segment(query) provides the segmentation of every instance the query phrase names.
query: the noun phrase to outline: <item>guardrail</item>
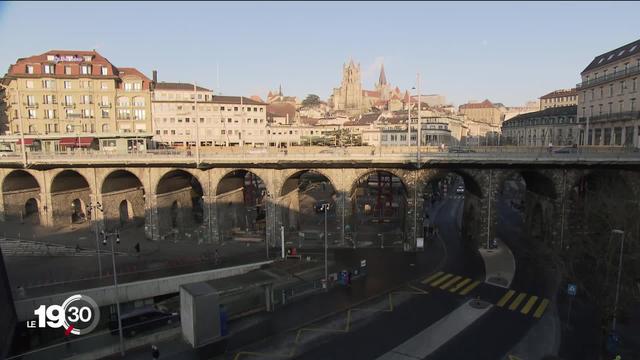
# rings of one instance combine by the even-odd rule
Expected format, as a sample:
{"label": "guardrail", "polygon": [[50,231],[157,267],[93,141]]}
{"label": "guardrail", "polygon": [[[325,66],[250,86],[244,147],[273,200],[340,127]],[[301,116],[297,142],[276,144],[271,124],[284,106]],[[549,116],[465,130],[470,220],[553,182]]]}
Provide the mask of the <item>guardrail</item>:
{"label": "guardrail", "polygon": [[[271,149],[263,152],[252,150],[232,152],[201,152],[198,158],[194,151],[163,150],[137,151],[124,153],[107,151],[87,151],[44,153],[33,152],[27,153],[27,165],[35,165],[48,163],[59,164],[68,164],[97,163],[106,164],[123,163],[146,164],[177,163],[194,164],[198,162],[204,164],[215,163],[255,162],[266,163],[307,161],[328,162],[392,162],[411,163],[419,161],[416,149],[400,148],[359,148],[354,153],[348,148],[330,148],[322,152],[275,151]],[[615,160],[640,160],[640,152],[635,147],[607,147],[603,146],[565,147],[556,147],[551,149],[544,147],[494,146],[486,147],[481,146],[452,149],[441,151],[436,148],[422,148],[420,154],[420,162],[453,160],[482,161],[516,160],[521,161],[532,160],[596,161]],[[22,164],[22,157],[20,153],[13,152],[0,155],[0,164],[5,163]]]}

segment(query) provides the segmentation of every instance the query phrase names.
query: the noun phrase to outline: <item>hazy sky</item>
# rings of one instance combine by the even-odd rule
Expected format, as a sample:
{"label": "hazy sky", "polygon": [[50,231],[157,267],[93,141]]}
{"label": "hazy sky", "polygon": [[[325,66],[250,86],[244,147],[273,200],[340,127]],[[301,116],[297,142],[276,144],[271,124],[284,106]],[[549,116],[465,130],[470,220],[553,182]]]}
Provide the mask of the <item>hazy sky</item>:
{"label": "hazy sky", "polygon": [[[414,86],[417,71],[421,73],[422,94],[440,93],[456,104],[487,98],[510,105],[518,105],[554,89],[573,87],[579,80],[579,74],[594,56],[640,38],[640,2],[490,3],[469,2],[453,3],[380,2],[328,3],[273,3],[131,2],[13,3],[1,2],[0,7],[0,72],[4,72],[18,58],[42,53],[52,49],[97,50],[115,65],[136,67],[150,77],[152,69],[158,69],[160,81],[190,81],[230,95],[259,95],[264,98],[269,89],[276,89],[281,83],[285,94],[303,96],[313,92],[325,100],[340,83],[342,64],[351,57],[361,63],[364,89],[372,88],[377,78],[380,63],[384,62],[388,81],[402,89]],[[219,90],[215,71],[219,64]]]}

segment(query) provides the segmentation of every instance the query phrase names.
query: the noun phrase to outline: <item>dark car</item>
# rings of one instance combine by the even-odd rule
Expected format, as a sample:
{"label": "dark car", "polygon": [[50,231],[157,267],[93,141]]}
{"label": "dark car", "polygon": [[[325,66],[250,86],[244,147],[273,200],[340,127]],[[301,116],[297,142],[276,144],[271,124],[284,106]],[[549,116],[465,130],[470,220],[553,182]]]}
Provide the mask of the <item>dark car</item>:
{"label": "dark car", "polygon": [[[153,330],[178,321],[179,314],[160,310],[152,306],[140,307],[122,315],[122,323],[123,335],[127,337],[132,337],[139,333]],[[118,323],[117,318],[108,322],[112,335],[118,335]]]}
{"label": "dark car", "polygon": [[458,148],[449,148],[448,152],[451,153],[475,153],[475,151],[471,149],[462,148],[456,147]]}
{"label": "dark car", "polygon": [[552,151],[555,154],[573,154],[578,153],[578,148],[576,147],[561,147],[563,148],[556,149]]}

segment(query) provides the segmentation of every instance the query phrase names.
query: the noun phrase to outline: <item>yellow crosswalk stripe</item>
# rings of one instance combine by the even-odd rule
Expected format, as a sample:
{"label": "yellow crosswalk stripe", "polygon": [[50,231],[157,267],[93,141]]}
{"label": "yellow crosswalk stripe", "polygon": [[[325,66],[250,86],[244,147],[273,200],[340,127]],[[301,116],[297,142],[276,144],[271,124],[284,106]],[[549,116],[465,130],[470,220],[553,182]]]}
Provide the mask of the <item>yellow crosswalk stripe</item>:
{"label": "yellow crosswalk stripe", "polygon": [[509,307],[509,310],[515,310],[526,297],[528,295],[524,293],[520,293],[512,303]]}
{"label": "yellow crosswalk stripe", "polygon": [[540,318],[544,312],[549,303],[549,300],[544,298],[533,315],[534,318]]}
{"label": "yellow crosswalk stripe", "polygon": [[515,293],[515,291],[513,290],[509,290],[498,302],[496,305],[499,307],[503,307],[511,298]]}
{"label": "yellow crosswalk stripe", "polygon": [[434,280],[444,274],[445,273],[441,271],[437,273],[430,276],[421,282],[423,284],[427,284],[433,280]]}
{"label": "yellow crosswalk stripe", "polygon": [[453,276],[452,274],[447,274],[443,276],[431,283],[431,286],[435,287],[439,286],[439,285]]}
{"label": "yellow crosswalk stripe", "polygon": [[538,298],[537,296],[532,296],[529,300],[521,310],[521,313],[526,315],[527,314],[528,314]]}
{"label": "yellow crosswalk stripe", "polygon": [[444,290],[460,280],[463,277],[459,276],[457,276],[453,278],[445,283],[441,286],[439,288]]}
{"label": "yellow crosswalk stripe", "polygon": [[449,291],[454,293],[458,291],[461,288],[466,285],[470,282],[471,282],[471,279],[467,278],[466,279],[462,281],[453,287],[449,289]]}
{"label": "yellow crosswalk stripe", "polygon": [[465,295],[467,294],[480,284],[480,281],[475,281],[458,293],[461,295]]}

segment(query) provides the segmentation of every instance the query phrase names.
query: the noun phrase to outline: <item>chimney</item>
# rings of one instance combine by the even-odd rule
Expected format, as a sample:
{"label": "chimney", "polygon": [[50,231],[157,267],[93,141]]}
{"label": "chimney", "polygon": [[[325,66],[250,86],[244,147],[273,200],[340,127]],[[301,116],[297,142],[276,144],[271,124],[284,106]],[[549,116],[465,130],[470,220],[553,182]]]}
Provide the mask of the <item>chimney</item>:
{"label": "chimney", "polygon": [[154,84],[157,83],[157,70],[153,70],[152,72],[152,76]]}

